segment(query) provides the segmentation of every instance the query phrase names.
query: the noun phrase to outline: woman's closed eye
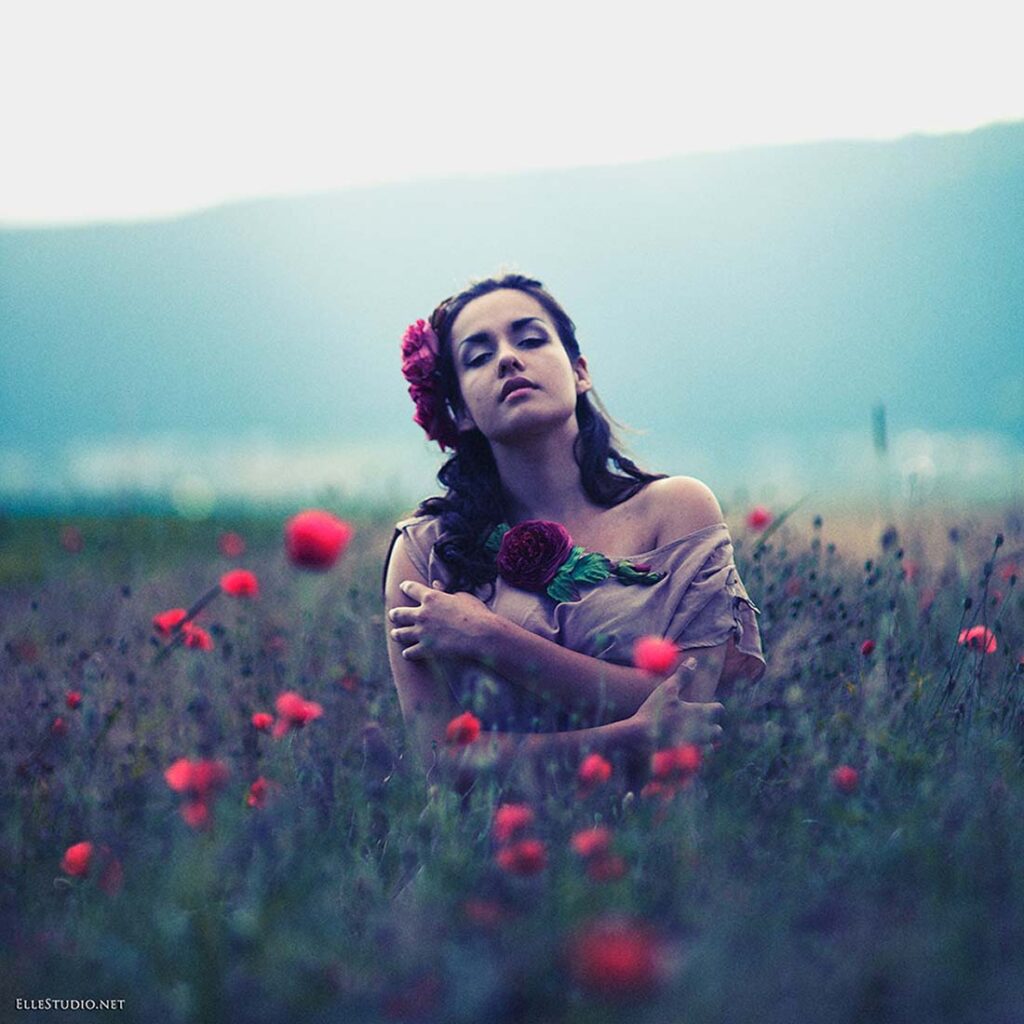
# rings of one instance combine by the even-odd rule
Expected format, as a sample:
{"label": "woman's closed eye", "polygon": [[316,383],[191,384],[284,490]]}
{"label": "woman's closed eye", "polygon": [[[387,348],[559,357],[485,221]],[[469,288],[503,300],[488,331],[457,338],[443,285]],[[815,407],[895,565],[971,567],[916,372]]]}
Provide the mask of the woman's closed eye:
{"label": "woman's closed eye", "polygon": [[[475,367],[482,365],[488,360],[493,353],[489,350],[485,350],[479,352],[471,358],[466,361],[464,365],[468,368]],[[548,339],[544,337],[531,337],[522,339],[518,342],[518,346],[524,348],[535,348],[546,343]]]}

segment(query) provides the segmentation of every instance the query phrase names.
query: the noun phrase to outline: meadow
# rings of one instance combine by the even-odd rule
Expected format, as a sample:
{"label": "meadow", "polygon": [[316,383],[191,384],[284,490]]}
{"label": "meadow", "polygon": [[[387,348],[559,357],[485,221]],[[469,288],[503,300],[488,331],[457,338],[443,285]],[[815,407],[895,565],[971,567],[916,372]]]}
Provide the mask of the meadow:
{"label": "meadow", "polygon": [[[573,786],[516,815],[494,813],[523,794],[486,774],[464,794],[422,776],[403,755],[402,723],[386,660],[380,569],[398,511],[333,510],[355,527],[350,545],[327,572],[302,571],[285,557],[282,515],[188,521],[168,516],[0,517],[0,680],[7,707],[0,729],[4,805],[0,836],[0,1002],[6,1019],[56,1019],[43,1009],[15,1011],[17,999],[124,999],[123,1009],[97,1009],[83,1019],[198,1021],[718,1022],[1013,1021],[1024,1019],[1024,664],[1024,509],[907,509],[888,521],[800,509],[757,530],[730,509],[737,565],[760,615],[768,672],[758,684],[738,687],[726,703],[724,742],[677,786],[646,794],[625,788],[617,764],[609,780]],[[203,633],[192,646],[154,630],[153,615],[190,604],[239,567],[259,579],[257,597],[216,594],[194,620]],[[280,694],[297,693],[298,711],[280,711]],[[507,855],[526,838],[533,858]]]}

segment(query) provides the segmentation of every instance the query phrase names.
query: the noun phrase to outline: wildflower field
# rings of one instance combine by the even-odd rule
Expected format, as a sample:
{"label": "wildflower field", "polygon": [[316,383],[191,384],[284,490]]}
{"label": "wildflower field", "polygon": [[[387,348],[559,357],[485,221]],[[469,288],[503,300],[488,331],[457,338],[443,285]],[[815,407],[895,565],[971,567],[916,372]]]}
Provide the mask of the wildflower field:
{"label": "wildflower field", "polygon": [[[193,1021],[735,1022],[1018,1021],[1024,1019],[1024,527],[1022,509],[904,512],[890,523],[816,516],[802,507],[787,517],[761,509],[730,516],[739,571],[758,608],[769,672],[726,698],[723,744],[710,754],[686,747],[655,753],[650,785],[627,790],[620,765],[592,757],[580,763],[571,789],[536,802],[485,774],[465,794],[423,778],[404,758],[401,720],[386,657],[380,574],[394,513],[334,513],[343,521],[335,535],[283,533],[289,516],[194,522],[164,517],[0,518],[0,682],[7,709],[0,725],[0,1004],[4,1020],[56,1019],[44,1000],[96,1001],[82,1019]],[[448,757],[476,733],[458,722]]]}

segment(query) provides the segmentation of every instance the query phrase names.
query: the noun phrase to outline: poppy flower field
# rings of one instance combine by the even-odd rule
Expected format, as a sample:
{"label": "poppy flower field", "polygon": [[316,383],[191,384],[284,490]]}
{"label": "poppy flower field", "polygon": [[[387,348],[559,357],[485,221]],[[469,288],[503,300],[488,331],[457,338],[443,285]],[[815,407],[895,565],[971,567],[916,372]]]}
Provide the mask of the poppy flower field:
{"label": "poppy flower field", "polygon": [[[484,771],[468,784],[457,763],[482,732],[471,707],[449,724],[436,768],[426,779],[409,760],[386,651],[380,572],[399,510],[378,514],[338,509],[193,522],[171,517],[0,517],[0,680],[6,704],[0,731],[0,1006],[43,1012],[42,1000],[125,1000],[117,1019],[129,1021],[465,1021],[581,1022],[1020,1021],[1024,1003],[1024,513],[1019,509],[899,515],[897,525],[758,507],[729,516],[740,574],[756,606],[769,668],[763,679],[724,695],[723,740],[712,749],[683,745],[654,751],[639,784],[618,761],[593,753],[566,767],[569,783],[541,798]],[[636,665],[665,673],[679,652],[649,637],[636,651]]]}

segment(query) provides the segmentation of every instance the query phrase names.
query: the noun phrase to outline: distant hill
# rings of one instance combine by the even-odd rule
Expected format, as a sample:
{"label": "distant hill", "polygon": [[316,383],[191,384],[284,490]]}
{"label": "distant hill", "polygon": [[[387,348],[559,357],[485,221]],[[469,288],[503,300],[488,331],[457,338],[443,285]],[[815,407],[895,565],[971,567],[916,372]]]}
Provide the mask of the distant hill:
{"label": "distant hill", "polygon": [[635,165],[393,185],[230,205],[174,220],[138,224],[0,231],[0,450],[53,453],[67,445],[178,433],[213,441],[256,435],[281,443],[420,444],[396,361],[402,328],[467,280],[509,264],[541,277],[575,318],[600,393],[616,417],[651,432],[638,446],[653,457],[670,459],[685,451],[730,452],[779,431],[806,439],[868,429],[871,403],[885,401],[893,427],[998,433],[1019,449],[1024,438],[1024,124],[1006,124],[964,134],[880,142],[831,142],[691,156]]}

